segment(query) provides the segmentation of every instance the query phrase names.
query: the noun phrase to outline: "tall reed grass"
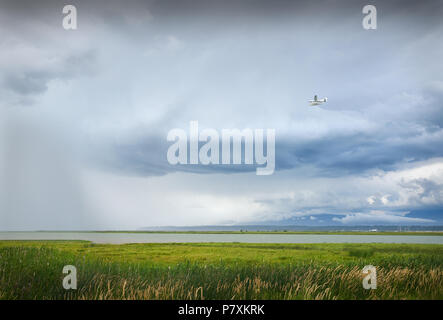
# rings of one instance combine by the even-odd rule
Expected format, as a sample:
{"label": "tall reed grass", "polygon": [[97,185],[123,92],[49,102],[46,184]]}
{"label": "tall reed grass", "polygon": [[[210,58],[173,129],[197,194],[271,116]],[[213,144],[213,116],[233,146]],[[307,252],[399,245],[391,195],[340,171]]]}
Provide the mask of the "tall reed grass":
{"label": "tall reed grass", "polygon": [[[377,266],[377,290],[365,290],[362,286],[362,267],[358,260],[347,263],[323,263],[317,262],[293,264],[245,263],[226,263],[222,261],[205,265],[189,262],[178,263],[168,266],[158,266],[144,263],[126,262],[111,262],[107,260],[91,258],[52,248],[15,246],[0,248],[0,299],[184,299],[443,299],[443,270],[441,265],[424,261],[411,260],[407,261],[393,261],[382,266]],[[78,290],[65,290],[62,286],[62,267],[68,264],[77,266],[78,282]]]}

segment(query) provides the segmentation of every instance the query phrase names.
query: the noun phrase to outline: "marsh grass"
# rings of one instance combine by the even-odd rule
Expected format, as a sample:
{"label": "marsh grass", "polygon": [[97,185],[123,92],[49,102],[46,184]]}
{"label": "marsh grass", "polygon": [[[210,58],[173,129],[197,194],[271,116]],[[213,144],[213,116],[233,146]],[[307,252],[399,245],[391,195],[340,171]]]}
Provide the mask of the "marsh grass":
{"label": "marsh grass", "polygon": [[[0,299],[295,299],[443,299],[443,279],[441,246],[387,245],[366,247],[362,245],[266,245],[262,246],[242,244],[221,245],[217,244],[207,245],[129,245],[121,246],[99,245],[100,255],[96,244],[73,242],[1,242],[0,247]],[[70,264],[77,266],[78,289],[68,291],[62,288],[63,266]],[[362,286],[362,267],[367,264],[377,265],[377,290],[365,290]],[[169,251],[186,253],[179,258],[171,261]],[[249,255],[252,246],[256,259],[251,259]],[[159,248],[165,251],[163,256],[157,254]],[[124,248],[128,251],[126,255],[122,253]],[[336,257],[332,259],[330,255],[335,253]],[[282,253],[288,250],[293,254]],[[243,252],[243,256],[234,254]],[[219,258],[223,252],[225,258]]]}

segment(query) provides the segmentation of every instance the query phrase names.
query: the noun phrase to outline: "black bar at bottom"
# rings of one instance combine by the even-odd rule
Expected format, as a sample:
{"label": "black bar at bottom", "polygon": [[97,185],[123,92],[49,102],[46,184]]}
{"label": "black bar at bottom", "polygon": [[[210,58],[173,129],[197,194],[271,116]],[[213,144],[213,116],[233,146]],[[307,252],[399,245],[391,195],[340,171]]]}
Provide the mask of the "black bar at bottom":
{"label": "black bar at bottom", "polygon": [[378,315],[391,313],[397,316],[408,316],[421,310],[427,314],[433,311],[438,315],[443,305],[442,300],[436,301],[354,301],[350,300],[342,301],[315,301],[245,300],[221,300],[187,301],[180,300],[168,301],[152,300],[148,301],[0,301],[0,309],[4,312],[8,309],[16,315],[20,315],[20,312],[32,310],[33,314],[43,313],[48,314],[52,308],[56,308],[64,314],[68,314],[72,318],[82,318],[93,313],[99,314],[101,318],[109,316],[130,317],[137,315],[144,315],[144,319],[152,319],[155,315],[155,319],[295,319],[309,315],[309,317],[329,317],[334,316],[358,318],[365,315]]}

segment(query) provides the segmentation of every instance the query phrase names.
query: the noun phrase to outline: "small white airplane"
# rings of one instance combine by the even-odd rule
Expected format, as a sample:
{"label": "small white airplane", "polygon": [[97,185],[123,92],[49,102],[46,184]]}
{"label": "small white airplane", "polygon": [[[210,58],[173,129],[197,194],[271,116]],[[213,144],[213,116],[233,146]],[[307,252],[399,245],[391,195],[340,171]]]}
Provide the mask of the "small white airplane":
{"label": "small white airplane", "polygon": [[319,105],[323,103],[327,102],[327,98],[326,97],[322,99],[318,100],[318,98],[316,94],[314,97],[314,100],[309,100],[310,105],[313,106]]}

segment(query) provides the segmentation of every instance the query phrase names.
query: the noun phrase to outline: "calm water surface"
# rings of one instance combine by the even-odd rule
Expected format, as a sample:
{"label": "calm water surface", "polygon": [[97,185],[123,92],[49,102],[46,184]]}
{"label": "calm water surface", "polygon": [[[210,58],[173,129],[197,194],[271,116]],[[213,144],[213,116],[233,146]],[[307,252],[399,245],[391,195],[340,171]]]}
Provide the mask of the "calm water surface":
{"label": "calm water surface", "polygon": [[126,243],[144,243],[211,242],[231,242],[254,243],[405,243],[428,244],[443,244],[443,236],[425,236],[383,235],[326,235],[304,234],[193,234],[161,233],[104,233],[92,232],[88,233],[76,232],[0,232],[0,240],[85,240],[97,243],[123,244]]}

